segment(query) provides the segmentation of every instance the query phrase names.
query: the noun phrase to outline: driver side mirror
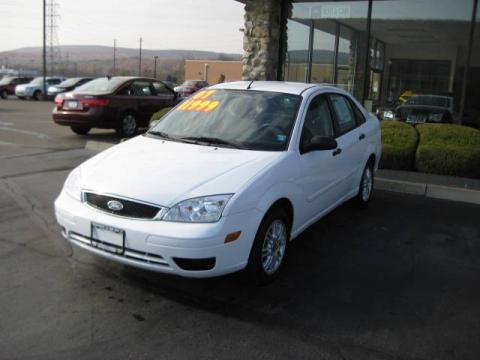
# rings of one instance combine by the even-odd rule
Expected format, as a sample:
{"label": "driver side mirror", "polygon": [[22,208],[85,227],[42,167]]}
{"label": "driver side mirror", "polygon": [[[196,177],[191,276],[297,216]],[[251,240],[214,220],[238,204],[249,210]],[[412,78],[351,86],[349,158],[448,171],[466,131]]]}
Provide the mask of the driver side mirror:
{"label": "driver side mirror", "polygon": [[330,137],[320,136],[313,136],[307,143],[303,145],[302,149],[302,153],[305,153],[313,151],[331,150],[335,149],[339,146],[338,145],[336,140]]}

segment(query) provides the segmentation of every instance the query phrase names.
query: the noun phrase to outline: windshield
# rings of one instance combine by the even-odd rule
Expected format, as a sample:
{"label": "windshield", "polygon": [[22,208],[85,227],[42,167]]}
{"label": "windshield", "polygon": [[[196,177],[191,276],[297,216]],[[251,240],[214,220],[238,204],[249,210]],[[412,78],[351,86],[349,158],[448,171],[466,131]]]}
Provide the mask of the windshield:
{"label": "windshield", "polygon": [[301,99],[299,95],[248,90],[202,90],[183,102],[170,112],[148,132],[153,135],[159,135],[168,139],[182,141],[196,141],[201,144],[227,146],[257,150],[282,151],[286,149]]}
{"label": "windshield", "polygon": [[62,82],[57,86],[61,87],[66,87],[73,86],[82,78],[71,78]]}
{"label": "windshield", "polygon": [[43,84],[43,77],[36,77],[38,78],[34,78],[30,83],[31,84]]}
{"label": "windshield", "polygon": [[406,104],[411,105],[422,105],[429,106],[446,107],[450,107],[450,100],[448,97],[440,96],[434,96],[423,95],[419,96],[414,96],[408,99],[406,103]]}
{"label": "windshield", "polygon": [[86,93],[84,92],[95,93],[110,93],[114,91],[118,86],[125,82],[125,79],[117,78],[110,78],[103,77],[105,78],[100,78],[90,81],[83,85],[75,89],[75,92],[79,92]]}

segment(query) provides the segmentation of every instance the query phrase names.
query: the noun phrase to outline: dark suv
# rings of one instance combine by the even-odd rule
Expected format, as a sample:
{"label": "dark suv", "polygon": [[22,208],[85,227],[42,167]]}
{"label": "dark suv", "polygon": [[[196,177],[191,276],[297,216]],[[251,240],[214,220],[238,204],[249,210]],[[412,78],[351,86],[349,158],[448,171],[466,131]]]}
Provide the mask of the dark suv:
{"label": "dark suv", "polygon": [[55,101],[55,107],[52,115],[53,119],[57,124],[70,126],[73,132],[82,135],[87,134],[91,128],[114,129],[122,136],[133,136],[139,128],[147,127],[151,116],[162,108],[174,106],[180,100],[173,90],[162,82],[154,79],[135,77],[105,77],[93,80],[77,88],[72,92],[63,93],[56,96]]}
{"label": "dark suv", "polygon": [[9,95],[14,95],[16,86],[20,84],[25,84],[30,82],[33,78],[31,77],[18,77],[9,76],[2,78],[0,81],[0,96],[2,99],[6,99]]}

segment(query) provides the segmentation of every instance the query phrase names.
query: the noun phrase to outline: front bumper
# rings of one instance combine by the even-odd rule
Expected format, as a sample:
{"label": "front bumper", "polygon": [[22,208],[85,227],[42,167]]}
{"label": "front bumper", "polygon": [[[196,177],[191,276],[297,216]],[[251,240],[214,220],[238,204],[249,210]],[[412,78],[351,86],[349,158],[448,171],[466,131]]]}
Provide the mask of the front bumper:
{"label": "front bumper", "polygon": [[[155,220],[143,220],[123,218],[99,211],[77,200],[62,192],[55,202],[55,212],[57,221],[62,228],[62,234],[71,243],[95,254],[116,262],[158,272],[168,273],[188,277],[211,277],[234,272],[243,269],[247,264],[250,251],[262,214],[257,210],[222,217],[218,223],[201,224],[168,222]],[[93,222],[117,228],[125,231],[125,248],[123,254],[115,254],[96,247],[95,242],[91,237],[91,226]],[[184,265],[187,261],[213,264],[207,267],[203,270],[187,270]],[[224,243],[226,235],[241,230],[240,238],[232,242]]]}

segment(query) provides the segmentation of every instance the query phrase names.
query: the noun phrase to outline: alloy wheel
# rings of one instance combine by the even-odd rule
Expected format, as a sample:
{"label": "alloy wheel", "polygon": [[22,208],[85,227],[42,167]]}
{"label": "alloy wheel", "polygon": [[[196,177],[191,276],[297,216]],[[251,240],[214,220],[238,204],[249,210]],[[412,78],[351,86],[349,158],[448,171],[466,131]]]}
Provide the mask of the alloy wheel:
{"label": "alloy wheel", "polygon": [[366,166],[365,170],[363,175],[361,192],[362,200],[366,203],[369,199],[372,191],[373,183],[373,177],[372,170],[370,166]]}
{"label": "alloy wheel", "polygon": [[261,257],[262,267],[266,274],[270,275],[275,273],[279,269],[284,257],[287,243],[287,230],[285,224],[280,220],[278,219],[273,221],[267,229],[263,243]]}

